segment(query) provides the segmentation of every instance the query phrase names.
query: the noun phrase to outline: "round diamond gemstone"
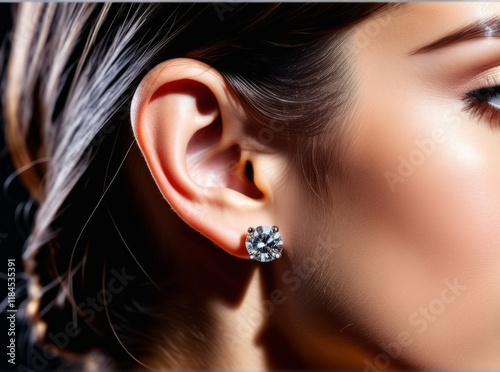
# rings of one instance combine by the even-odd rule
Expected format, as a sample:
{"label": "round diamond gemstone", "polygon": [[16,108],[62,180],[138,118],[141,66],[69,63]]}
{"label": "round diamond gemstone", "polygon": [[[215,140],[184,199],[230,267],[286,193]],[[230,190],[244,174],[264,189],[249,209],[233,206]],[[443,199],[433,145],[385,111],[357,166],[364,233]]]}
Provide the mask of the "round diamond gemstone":
{"label": "round diamond gemstone", "polygon": [[246,240],[245,245],[251,259],[262,262],[268,262],[281,257],[281,253],[283,248],[283,241],[281,235],[280,235],[276,226],[271,227],[267,226],[259,226],[254,229],[250,227]]}

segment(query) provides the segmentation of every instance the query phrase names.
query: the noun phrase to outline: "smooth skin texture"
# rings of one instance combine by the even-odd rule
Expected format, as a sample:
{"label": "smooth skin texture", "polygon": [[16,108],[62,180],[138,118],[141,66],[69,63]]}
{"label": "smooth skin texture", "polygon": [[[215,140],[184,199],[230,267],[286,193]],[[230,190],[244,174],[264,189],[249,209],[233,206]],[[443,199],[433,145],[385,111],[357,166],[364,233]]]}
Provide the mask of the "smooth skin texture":
{"label": "smooth skin texture", "polygon": [[[479,117],[465,110],[464,95],[470,91],[500,83],[500,38],[493,36],[462,41],[437,49],[415,54],[417,50],[469,24],[500,15],[499,3],[419,3],[406,5],[371,18],[358,25],[351,36],[352,60],[357,80],[354,115],[350,119],[343,167],[349,171],[346,179],[331,175],[332,201],[306,197],[305,187],[283,152],[271,151],[247,134],[245,112],[218,72],[195,60],[183,59],[164,62],[149,73],[135,94],[132,118],[134,133],[154,183],[146,170],[138,171],[137,160],[127,162],[141,196],[135,201],[151,221],[151,234],[156,241],[170,241],[185,248],[176,253],[179,264],[187,268],[181,281],[191,293],[205,293],[203,300],[193,299],[192,305],[201,311],[216,331],[211,337],[210,355],[202,367],[218,369],[320,368],[394,369],[398,368],[487,369],[500,368],[500,135],[494,119],[499,112]],[[283,259],[260,266],[247,261],[243,240],[247,227],[261,224],[278,225],[285,242]],[[195,238],[187,245],[185,236],[194,234],[177,217],[218,245],[214,246]],[[244,177],[246,160],[252,163],[255,177],[253,183]],[[144,362],[149,366],[164,367],[161,357],[153,357]],[[187,356],[185,368],[194,367]],[[496,96],[485,104],[494,107]]]}

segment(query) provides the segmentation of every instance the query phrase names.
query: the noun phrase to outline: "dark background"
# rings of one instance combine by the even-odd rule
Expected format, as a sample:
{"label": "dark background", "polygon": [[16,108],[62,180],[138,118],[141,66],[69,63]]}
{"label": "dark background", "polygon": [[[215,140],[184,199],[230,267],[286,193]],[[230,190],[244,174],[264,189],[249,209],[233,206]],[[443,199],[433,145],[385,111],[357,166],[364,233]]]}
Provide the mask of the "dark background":
{"label": "dark background", "polygon": [[[12,258],[16,260],[16,306],[18,310],[16,318],[16,366],[7,362],[8,329],[7,314],[5,310],[5,302],[1,303],[0,336],[2,340],[0,358],[0,371],[10,370],[21,371],[41,370],[31,363],[33,354],[41,351],[29,339],[29,332],[23,317],[23,308],[26,297],[26,281],[22,269],[22,249],[31,228],[33,217],[36,207],[30,199],[28,194],[19,181],[5,142],[5,127],[3,118],[2,105],[0,107],[0,214],[0,300],[4,301],[7,293],[7,259]],[[12,14],[16,5],[0,3],[0,43],[2,52],[0,56],[0,92],[3,98],[5,66],[12,37]],[[53,369],[58,365],[52,362],[43,369]]]}

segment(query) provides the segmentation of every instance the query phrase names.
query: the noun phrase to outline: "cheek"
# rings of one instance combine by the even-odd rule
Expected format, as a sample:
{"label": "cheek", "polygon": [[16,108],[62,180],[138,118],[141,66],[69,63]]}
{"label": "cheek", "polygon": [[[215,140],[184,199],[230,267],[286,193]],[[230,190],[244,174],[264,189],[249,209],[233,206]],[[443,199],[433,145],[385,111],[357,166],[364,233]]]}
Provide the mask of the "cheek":
{"label": "cheek", "polygon": [[[354,253],[363,258],[356,262],[356,289],[363,300],[357,312],[361,318],[367,319],[367,328],[386,341],[394,339],[402,331],[408,331],[414,343],[407,351],[411,360],[413,354],[443,366],[435,350],[460,357],[460,350],[474,351],[499,329],[500,313],[500,198],[500,135],[489,128],[487,124],[478,124],[451,103],[428,102],[425,106],[391,107],[378,106],[369,111],[370,115],[360,116],[359,127],[353,138],[353,147],[346,158],[347,166],[353,173],[345,190],[349,206],[344,211],[353,227],[345,240],[353,244],[350,254]],[[440,295],[446,287],[445,280],[456,280],[467,288],[457,302],[445,306],[446,315],[439,318],[439,322],[430,321],[418,312],[433,303],[437,306]],[[462,336],[476,334],[480,339],[464,343]],[[419,333],[425,324],[425,333]],[[498,347],[499,338],[494,341]],[[420,328],[416,323],[421,319]]]}
{"label": "cheek", "polygon": [[[418,244],[422,259],[441,266],[461,263],[470,268],[472,263],[495,257],[499,254],[500,232],[500,136],[483,124],[478,124],[456,109],[429,105],[424,112],[400,112],[407,120],[385,120],[381,123],[369,123],[378,129],[379,138],[371,143],[369,154],[364,154],[363,165],[356,178],[365,180],[350,190],[357,193],[360,201],[373,213],[372,218],[377,219],[382,228],[390,229],[392,235],[412,245]],[[358,140],[365,142],[370,137],[367,129],[367,138]]]}

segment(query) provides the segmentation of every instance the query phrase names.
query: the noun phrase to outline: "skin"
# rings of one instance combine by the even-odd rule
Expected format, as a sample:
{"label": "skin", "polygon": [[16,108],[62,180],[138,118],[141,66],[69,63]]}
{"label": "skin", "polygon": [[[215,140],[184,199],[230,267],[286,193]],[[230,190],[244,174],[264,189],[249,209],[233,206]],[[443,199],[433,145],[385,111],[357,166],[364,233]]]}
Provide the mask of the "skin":
{"label": "skin", "polygon": [[[359,320],[365,318],[362,328],[385,341],[396,340],[400,332],[409,332],[414,341],[402,350],[401,359],[421,368],[496,368],[500,365],[498,328],[500,276],[499,234],[496,226],[499,222],[500,192],[498,133],[486,119],[480,120],[463,111],[463,103],[460,99],[468,90],[490,85],[485,75],[498,76],[500,39],[471,40],[420,55],[407,55],[412,51],[458,28],[481,19],[500,15],[500,7],[496,4],[420,4],[400,11],[368,46],[359,53],[360,93],[352,145],[346,165],[355,173],[346,189],[347,200],[352,200],[357,207],[348,226],[353,228],[345,238],[345,244],[362,258],[350,274],[354,279],[345,281],[365,301],[371,298],[373,307],[359,307]],[[401,155],[415,167],[413,173],[391,187],[383,176],[388,170],[397,174]],[[440,299],[446,280],[456,280],[464,287],[458,296],[443,308],[433,299]],[[416,309],[435,306],[426,328],[412,325],[410,317]],[[411,153],[426,139],[429,153],[417,161],[411,162]],[[350,239],[358,234],[359,244]],[[350,214],[345,208],[341,214]]]}
{"label": "skin", "polygon": [[[128,162],[131,181],[141,191],[135,202],[151,222],[150,234],[155,241],[186,247],[175,254],[181,267],[191,267],[179,274],[187,292],[206,294],[185,299],[186,307],[194,309],[188,316],[178,315],[179,328],[202,330],[210,341],[199,352],[201,363],[189,358],[189,350],[197,341],[185,345],[187,355],[179,367],[215,369],[326,368],[386,369],[409,368],[464,369],[491,369],[500,367],[500,190],[500,135],[484,116],[481,120],[464,111],[463,95],[470,90],[490,85],[486,76],[500,78],[500,39],[494,38],[464,41],[445,48],[411,56],[411,52],[471,22],[500,14],[500,5],[492,3],[413,3],[362,22],[353,32],[351,42],[358,86],[343,166],[349,173],[344,179],[331,175],[332,201],[306,197],[305,187],[284,153],[265,151],[245,133],[245,116],[236,98],[217,72],[194,60],[169,61],[150,72],[135,94],[132,124],[139,147]],[[249,262],[242,243],[248,226],[278,224],[285,242],[284,258],[267,265]],[[199,130],[212,124],[219,113],[222,117],[222,136],[193,137]],[[200,95],[200,88],[186,86],[179,90],[167,84],[188,78],[207,88],[206,95]],[[255,172],[254,185],[239,177],[247,159],[251,161]],[[158,355],[142,358],[147,366],[164,367],[172,366]],[[222,169],[226,176],[217,186],[210,182]],[[366,40],[366,28],[374,24],[380,27]],[[234,143],[241,147],[239,155],[226,150]],[[201,326],[201,318],[210,324],[211,332]],[[215,243],[217,247],[195,233],[193,228]],[[140,167],[143,154],[148,168]],[[264,195],[256,199],[254,187]],[[403,158],[411,168],[403,168]],[[202,110],[197,102],[206,103]]]}

